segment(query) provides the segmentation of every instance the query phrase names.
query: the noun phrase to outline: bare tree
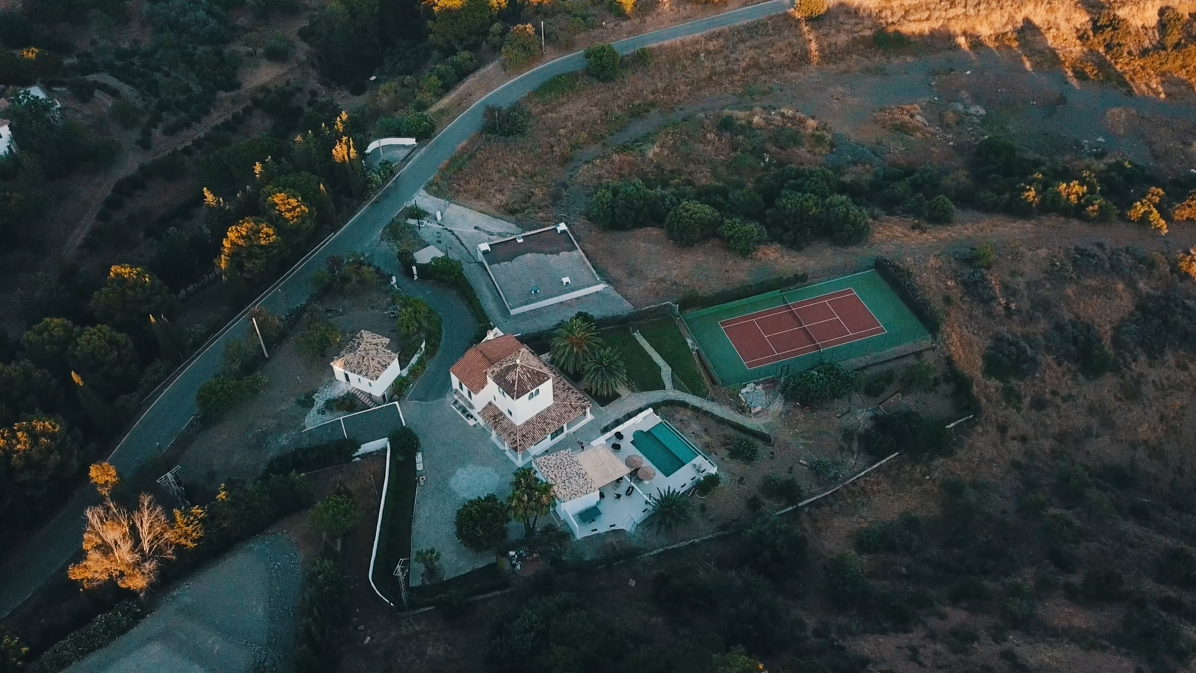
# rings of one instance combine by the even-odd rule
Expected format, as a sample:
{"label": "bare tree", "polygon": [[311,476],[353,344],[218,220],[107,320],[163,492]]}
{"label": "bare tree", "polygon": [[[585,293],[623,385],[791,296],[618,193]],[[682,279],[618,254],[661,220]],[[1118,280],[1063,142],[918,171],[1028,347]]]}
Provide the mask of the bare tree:
{"label": "bare tree", "polygon": [[83,547],[86,555],[83,561],[70,567],[67,576],[81,583],[85,589],[98,587],[111,580],[122,588],[144,594],[157,580],[161,562],[175,558],[176,534],[162,508],[158,506],[150,495],[142,493],[136,510],[129,511],[108,499],[103,504],[87,508]]}

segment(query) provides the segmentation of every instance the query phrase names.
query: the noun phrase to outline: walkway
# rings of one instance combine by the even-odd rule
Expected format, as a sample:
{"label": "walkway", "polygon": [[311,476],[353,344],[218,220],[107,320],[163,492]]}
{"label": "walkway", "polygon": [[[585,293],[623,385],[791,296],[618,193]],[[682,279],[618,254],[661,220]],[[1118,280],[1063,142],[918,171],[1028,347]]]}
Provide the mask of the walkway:
{"label": "walkway", "polygon": [[671,391],[675,390],[671,368],[667,363],[643,336],[637,329],[633,334],[634,337],[653,360],[657,364],[661,371],[662,380],[666,391]]}
{"label": "walkway", "polygon": [[604,430],[617,421],[649,407],[656,407],[667,402],[682,402],[698,408],[716,417],[748,428],[754,431],[768,435],[768,431],[753,418],[740,414],[718,403],[677,390],[660,390],[635,393],[623,396],[605,407],[593,409],[594,420],[572,433],[573,439],[587,444],[602,434]]}
{"label": "walkway", "polygon": [[[249,329],[246,316],[251,306],[260,306],[280,316],[289,313],[308,301],[313,274],[324,268],[326,258],[376,248],[383,228],[439,170],[460,145],[481,129],[483,110],[488,106],[507,107],[556,76],[580,70],[585,66],[584,54],[578,52],[535,67],[483,97],[441,131],[411,159],[402,171],[360,209],[349,222],[314,249],[197,352],[148,408],[108,459],[123,474],[133,474],[162,447],[170,445],[196,412],[195,394],[200,386],[219,371],[225,346],[232,340],[245,338]],[[92,500],[90,488],[84,488],[37,534],[0,569],[0,576],[6,580],[0,588],[0,617],[7,615],[80,550],[83,510]],[[612,45],[620,54],[782,14],[792,6],[785,0],[774,0],[618,41]]]}

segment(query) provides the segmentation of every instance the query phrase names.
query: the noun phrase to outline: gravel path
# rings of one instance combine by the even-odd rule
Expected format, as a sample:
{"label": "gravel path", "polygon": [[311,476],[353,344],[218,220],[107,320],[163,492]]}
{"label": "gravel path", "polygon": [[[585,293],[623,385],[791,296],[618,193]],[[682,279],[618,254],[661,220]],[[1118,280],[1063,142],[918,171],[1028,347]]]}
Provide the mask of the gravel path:
{"label": "gravel path", "polygon": [[301,587],[300,556],[290,539],[274,535],[256,538],[172,590],[153,613],[130,632],[67,670],[74,673],[156,673],[292,671],[296,617]]}

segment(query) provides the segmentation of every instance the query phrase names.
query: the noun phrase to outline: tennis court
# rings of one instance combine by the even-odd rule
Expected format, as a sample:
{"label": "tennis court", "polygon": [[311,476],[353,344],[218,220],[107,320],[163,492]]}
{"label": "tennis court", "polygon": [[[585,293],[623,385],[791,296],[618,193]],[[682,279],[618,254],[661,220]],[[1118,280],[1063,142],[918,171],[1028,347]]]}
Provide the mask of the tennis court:
{"label": "tennis court", "polygon": [[842,361],[929,341],[929,333],[897,295],[874,270],[793,289],[770,292],[745,299],[687,313],[682,316],[711,369],[722,385],[732,385],[802,370],[823,361]]}

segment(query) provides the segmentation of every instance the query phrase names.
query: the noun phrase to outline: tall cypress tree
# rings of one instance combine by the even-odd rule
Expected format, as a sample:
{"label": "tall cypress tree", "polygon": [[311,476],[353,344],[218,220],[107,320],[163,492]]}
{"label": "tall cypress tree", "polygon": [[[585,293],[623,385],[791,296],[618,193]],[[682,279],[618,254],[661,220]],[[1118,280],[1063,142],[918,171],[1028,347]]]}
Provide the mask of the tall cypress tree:
{"label": "tall cypress tree", "polygon": [[75,384],[78,397],[81,405],[97,432],[103,436],[109,436],[116,427],[115,413],[111,406],[97,393],[84,383],[83,379],[72,370],[71,377]]}
{"label": "tall cypress tree", "polygon": [[184,350],[181,336],[171,322],[163,315],[157,319],[151,314],[149,318],[151,326],[160,347],[160,354],[163,360],[173,363],[179,363],[183,358]]}

